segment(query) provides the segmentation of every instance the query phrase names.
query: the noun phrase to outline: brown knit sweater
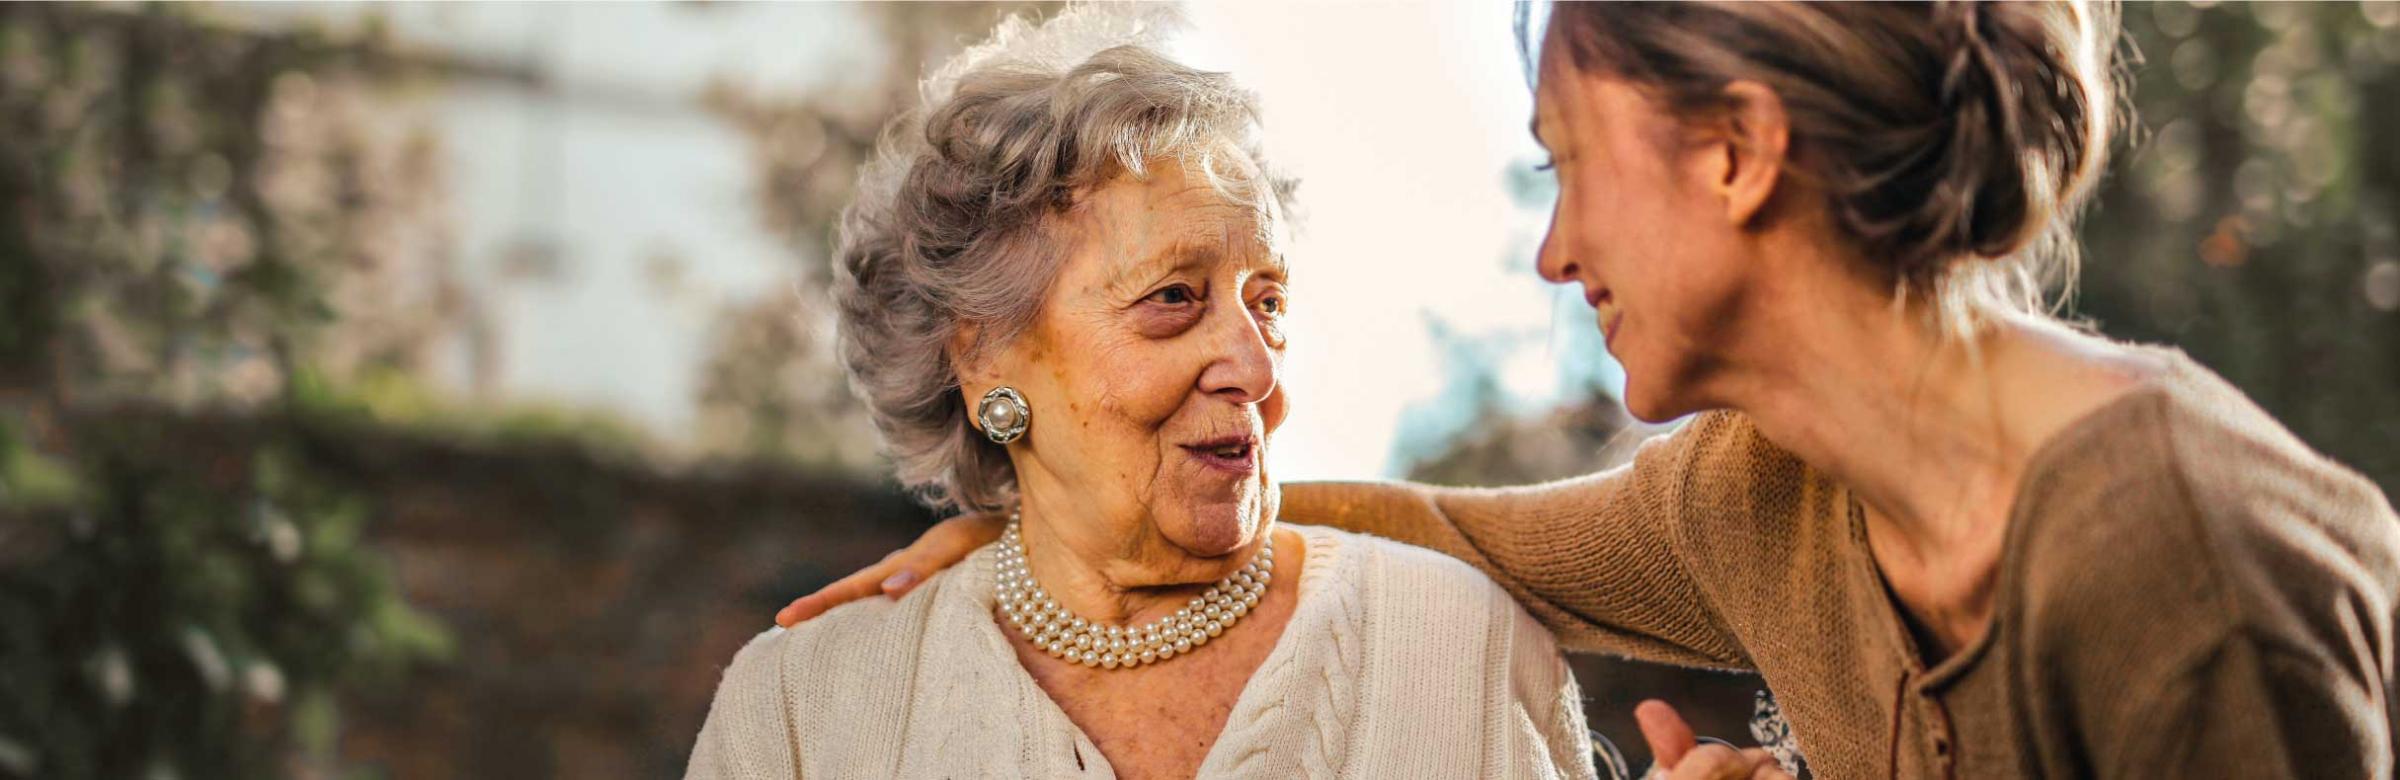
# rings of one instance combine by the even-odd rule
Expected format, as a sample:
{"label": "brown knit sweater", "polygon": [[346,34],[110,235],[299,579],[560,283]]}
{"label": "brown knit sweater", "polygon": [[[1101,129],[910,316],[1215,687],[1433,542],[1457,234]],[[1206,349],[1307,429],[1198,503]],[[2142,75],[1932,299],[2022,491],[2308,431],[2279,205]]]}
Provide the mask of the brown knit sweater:
{"label": "brown knit sweater", "polygon": [[2067,428],[2032,457],[2010,518],[1989,629],[1980,641],[1926,667],[1868,551],[1860,505],[1848,490],[1764,439],[1743,415],[1713,412],[1645,445],[1628,466],[1569,481],[1506,489],[1452,489],[1390,484],[1311,484],[1285,488],[1284,520],[1342,526],[1442,550],[1485,569],[1570,647],[1661,662],[1760,671],[1780,702],[1817,777],[2390,777],[2393,770],[2394,624],[2400,589],[2400,521],[2375,485],[2310,450],[2232,387],[2179,353],[2162,351],[2173,368]]}

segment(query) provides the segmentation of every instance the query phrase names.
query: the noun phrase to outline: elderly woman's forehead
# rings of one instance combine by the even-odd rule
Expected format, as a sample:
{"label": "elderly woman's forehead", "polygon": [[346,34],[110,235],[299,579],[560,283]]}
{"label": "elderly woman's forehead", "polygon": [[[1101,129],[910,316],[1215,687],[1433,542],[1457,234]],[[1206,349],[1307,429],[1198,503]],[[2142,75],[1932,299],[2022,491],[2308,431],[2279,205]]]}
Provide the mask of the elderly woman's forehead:
{"label": "elderly woman's forehead", "polygon": [[1155,247],[1183,243],[1272,243],[1275,215],[1268,200],[1247,183],[1214,182],[1170,175],[1136,179],[1129,176],[1095,192],[1082,204],[1082,231],[1087,238],[1098,238],[1119,244],[1137,242]]}
{"label": "elderly woman's forehead", "polygon": [[1099,225],[1085,232],[1081,254],[1100,263],[1100,271],[1113,282],[1142,284],[1173,270],[1237,262],[1282,276],[1288,270],[1263,210],[1240,204],[1227,204],[1222,208],[1167,208],[1146,210],[1142,219],[1117,221],[1115,225]]}

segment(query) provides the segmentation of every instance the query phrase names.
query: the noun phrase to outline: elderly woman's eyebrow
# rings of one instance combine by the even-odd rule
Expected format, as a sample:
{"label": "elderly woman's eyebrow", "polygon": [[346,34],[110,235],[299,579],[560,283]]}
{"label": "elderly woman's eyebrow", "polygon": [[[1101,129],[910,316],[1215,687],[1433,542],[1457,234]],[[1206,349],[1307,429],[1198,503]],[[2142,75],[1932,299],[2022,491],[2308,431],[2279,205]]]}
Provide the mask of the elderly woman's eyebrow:
{"label": "elderly woman's eyebrow", "polygon": [[1282,252],[1271,252],[1266,255],[1270,261],[1271,269],[1274,276],[1278,281],[1288,281],[1290,275],[1288,259]]}
{"label": "elderly woman's eyebrow", "polygon": [[1138,262],[1121,266],[1110,274],[1109,286],[1113,288],[1126,288],[1146,286],[1175,272],[1213,263],[1222,253],[1221,248],[1197,241],[1179,240],[1152,253]]}
{"label": "elderly woman's eyebrow", "polygon": [[[1256,239],[1239,233],[1197,233],[1180,237],[1138,262],[1123,266],[1110,275],[1110,286],[1115,287],[1143,286],[1176,272],[1215,264],[1259,248]],[[1288,267],[1280,253],[1261,251],[1269,259],[1278,276],[1288,274]]]}

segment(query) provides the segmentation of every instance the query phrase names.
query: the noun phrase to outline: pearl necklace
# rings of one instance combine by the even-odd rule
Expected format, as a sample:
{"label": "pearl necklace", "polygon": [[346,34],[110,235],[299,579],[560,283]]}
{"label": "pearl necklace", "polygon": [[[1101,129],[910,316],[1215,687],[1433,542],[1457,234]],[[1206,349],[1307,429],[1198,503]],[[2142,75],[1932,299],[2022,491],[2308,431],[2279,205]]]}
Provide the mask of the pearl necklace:
{"label": "pearl necklace", "polygon": [[1272,576],[1273,558],[1271,535],[1248,564],[1234,574],[1218,582],[1176,612],[1140,627],[1107,626],[1081,617],[1060,606],[1029,573],[1020,528],[1020,517],[1014,512],[1002,536],[996,564],[996,592],[998,608],[1034,644],[1052,656],[1089,667],[1130,669],[1173,658],[1207,644],[1249,613],[1263,595]]}

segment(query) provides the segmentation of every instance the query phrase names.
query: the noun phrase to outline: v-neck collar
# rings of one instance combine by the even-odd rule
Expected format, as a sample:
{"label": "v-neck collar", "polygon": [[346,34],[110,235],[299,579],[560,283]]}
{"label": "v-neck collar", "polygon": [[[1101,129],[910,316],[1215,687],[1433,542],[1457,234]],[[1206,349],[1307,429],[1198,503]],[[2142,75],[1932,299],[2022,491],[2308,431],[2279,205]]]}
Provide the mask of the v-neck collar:
{"label": "v-neck collar", "polygon": [[[1335,652],[1318,641],[1325,622],[1339,618],[1339,610],[1325,590],[1343,578],[1338,570],[1356,567],[1356,554],[1338,538],[1317,528],[1278,524],[1299,534],[1305,546],[1296,606],[1275,644],[1240,692],[1220,735],[1200,764],[1198,777],[1218,776],[1234,767],[1227,764],[1237,760],[1223,737],[1237,731],[1236,725],[1256,720],[1279,703],[1261,691],[1279,688],[1281,677],[1312,665],[1304,655]],[[1075,724],[1023,666],[996,620],[994,587],[997,543],[979,549],[949,571],[958,578],[942,591],[944,612],[934,623],[957,626],[982,649],[975,656],[991,659],[987,670],[1009,687],[1019,706],[1037,712],[1045,725],[1030,731],[1047,732],[1053,729],[1072,735],[1084,766],[1070,769],[1054,760],[1039,760],[1024,769],[1050,776],[1069,772],[1113,779],[1117,774],[1086,733]],[[1244,773],[1264,777],[1289,776],[1298,767],[1280,765],[1289,759],[1276,759],[1267,767],[1243,765]],[[1034,754],[1056,756],[1047,746],[1036,746]]]}
{"label": "v-neck collar", "polygon": [[1898,651],[1904,672],[1928,690],[1947,687],[1972,670],[2004,631],[2012,627],[2018,606],[2014,600],[2020,562],[2042,485],[2057,477],[2054,462],[2078,450],[2084,442],[2115,428],[2108,422],[2144,407],[2144,401],[2165,392],[2167,384],[2183,374],[2186,359],[2178,352],[2166,351],[2161,354],[2166,366],[2128,390],[2080,416],[2035,448],[2014,491],[1993,586],[1990,625],[1975,639],[1929,667],[1896,593],[1892,590],[1868,543],[1864,504],[1847,485],[1838,485],[1842,502],[1848,513],[1854,554],[1860,557],[1864,586],[1874,595],[1875,611],[1890,641]]}

